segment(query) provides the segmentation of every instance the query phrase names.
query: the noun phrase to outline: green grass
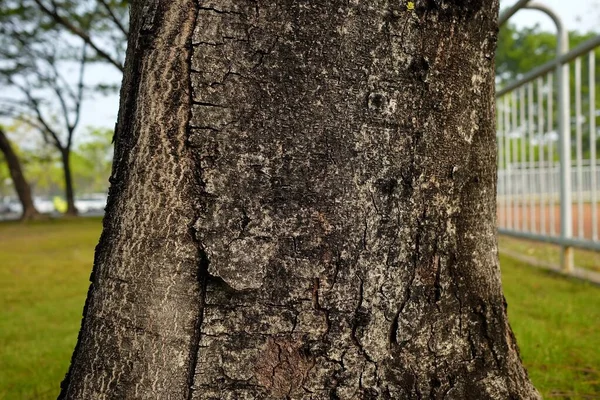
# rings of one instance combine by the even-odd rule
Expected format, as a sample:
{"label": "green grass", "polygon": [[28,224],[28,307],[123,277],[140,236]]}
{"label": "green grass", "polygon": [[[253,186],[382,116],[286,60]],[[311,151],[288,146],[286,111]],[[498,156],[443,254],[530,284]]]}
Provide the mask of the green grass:
{"label": "green grass", "polygon": [[518,341],[522,357],[533,383],[542,393],[545,398],[576,399],[600,399],[600,287],[529,267],[520,262],[501,256],[502,276],[505,294],[508,304],[509,319]]}
{"label": "green grass", "polygon": [[[526,240],[516,238],[502,235],[499,238],[500,249],[504,249],[532,257],[544,262],[556,265],[560,265],[560,254],[561,250],[560,246],[550,244],[541,242]],[[576,266],[596,272],[600,272],[600,253],[596,252],[578,249],[574,249],[574,262]]]}
{"label": "green grass", "polygon": [[[76,219],[40,222],[24,225],[17,223],[0,223],[0,399],[55,399],[58,393],[59,385],[67,369],[79,327],[95,245],[100,235],[101,225],[100,219]],[[522,263],[501,256],[503,276],[511,323],[519,342],[522,356],[534,383],[546,398],[575,399],[600,399],[600,287],[565,278],[528,267]]]}
{"label": "green grass", "polygon": [[24,225],[17,223],[0,223],[0,399],[56,399],[59,385],[66,372],[77,336],[93,258],[93,251],[101,229],[100,219],[78,219],[40,222]]}

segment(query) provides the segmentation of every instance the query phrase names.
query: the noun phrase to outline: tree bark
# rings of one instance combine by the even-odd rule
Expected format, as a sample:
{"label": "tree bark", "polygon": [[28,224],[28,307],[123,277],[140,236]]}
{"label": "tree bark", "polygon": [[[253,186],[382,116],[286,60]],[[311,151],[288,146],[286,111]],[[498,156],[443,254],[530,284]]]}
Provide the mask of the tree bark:
{"label": "tree bark", "polygon": [[30,187],[25,178],[18,158],[7,138],[4,131],[0,128],[0,151],[3,153],[6,160],[14,187],[22,206],[22,212],[20,220],[25,221],[38,218],[41,216],[36,209],[33,200]]}
{"label": "tree bark", "polygon": [[223,1],[159,0],[132,3],[131,31],[122,92],[111,187],[104,229],[97,251],[81,332],[60,398],[221,399],[535,399],[540,397],[529,381],[507,319],[498,266],[495,221],[496,166],[493,59],[497,32],[497,1],[311,1]]}
{"label": "tree bark", "polygon": [[78,212],[75,205],[75,201],[73,181],[71,168],[70,161],[70,148],[60,148],[61,156],[61,160],[62,164],[65,183],[65,193],[67,205],[67,209],[64,215],[71,216],[77,216]]}

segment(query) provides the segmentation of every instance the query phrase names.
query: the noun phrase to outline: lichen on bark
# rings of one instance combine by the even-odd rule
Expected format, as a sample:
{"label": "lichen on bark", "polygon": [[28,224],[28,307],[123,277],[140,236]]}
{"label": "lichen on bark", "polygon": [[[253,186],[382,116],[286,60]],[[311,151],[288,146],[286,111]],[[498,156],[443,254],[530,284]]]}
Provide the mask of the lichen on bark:
{"label": "lichen on bark", "polygon": [[[217,399],[535,399],[539,397],[523,369],[507,318],[501,289],[495,234],[495,151],[493,54],[495,49],[497,1],[414,1],[414,8],[395,0],[357,1],[157,0],[152,11],[135,1],[132,10],[135,49],[130,48],[122,103],[113,185],[105,230],[99,247],[82,332],[63,391],[64,398],[103,397]],[[120,332],[109,336],[102,319]]]}

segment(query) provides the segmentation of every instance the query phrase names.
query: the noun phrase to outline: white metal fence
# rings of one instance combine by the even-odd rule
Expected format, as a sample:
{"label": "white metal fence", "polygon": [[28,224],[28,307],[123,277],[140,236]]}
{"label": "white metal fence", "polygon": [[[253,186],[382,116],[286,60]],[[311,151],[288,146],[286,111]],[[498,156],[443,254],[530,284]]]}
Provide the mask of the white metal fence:
{"label": "white metal fence", "polygon": [[498,196],[498,225],[500,233],[558,244],[563,248],[561,261],[564,271],[573,270],[573,247],[600,251],[598,209],[600,182],[600,167],[597,160],[598,119],[600,115],[596,102],[599,83],[596,74],[596,48],[600,47],[600,34],[568,52],[568,37],[559,17],[544,5],[521,0],[499,20],[504,22],[520,8],[525,7],[543,11],[553,19],[557,26],[558,46],[556,59],[529,72],[516,81],[497,90]]}
{"label": "white metal fence", "polygon": [[[514,166],[498,170],[498,199],[499,205],[508,198],[518,198],[522,197],[540,199],[543,197],[548,201],[552,200],[559,201],[560,197],[560,170],[558,165],[551,166],[543,166],[537,165],[530,168],[523,166]],[[580,196],[584,203],[592,202],[598,198],[598,188],[600,188],[600,165],[590,166],[585,165],[578,169],[577,165],[573,165],[571,171],[572,192],[574,196]],[[579,179],[581,174],[581,182]]]}

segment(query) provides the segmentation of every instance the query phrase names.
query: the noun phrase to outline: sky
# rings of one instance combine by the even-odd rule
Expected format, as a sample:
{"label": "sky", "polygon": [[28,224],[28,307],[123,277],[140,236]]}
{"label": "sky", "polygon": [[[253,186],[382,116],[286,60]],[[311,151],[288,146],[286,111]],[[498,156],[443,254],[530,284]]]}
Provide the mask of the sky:
{"label": "sky", "polygon": [[[600,0],[532,0],[531,3],[536,2],[548,6],[558,14],[562,19],[565,26],[568,30],[578,30],[584,32],[594,30],[598,31],[600,26]],[[555,28],[554,24],[550,18],[539,11],[535,10],[522,9],[515,14],[509,21],[520,26],[534,26],[537,22],[545,30],[554,32]],[[501,9],[512,6],[517,0],[508,0],[506,1],[500,0]]]}
{"label": "sky", "polygon": [[[550,7],[562,18],[565,26],[568,30],[578,30],[584,32],[595,30],[600,31],[600,0],[532,0]],[[82,117],[81,126],[95,126],[113,128],[115,124],[118,110],[118,94],[108,96],[97,95],[84,103]],[[555,28],[551,19],[538,10],[521,10],[508,21],[520,27],[532,27],[538,23],[543,30],[554,32]],[[120,81],[120,75],[113,66],[103,65],[95,68],[89,74],[94,81],[105,78],[111,81]],[[510,7],[517,0],[501,0],[501,8]]]}

